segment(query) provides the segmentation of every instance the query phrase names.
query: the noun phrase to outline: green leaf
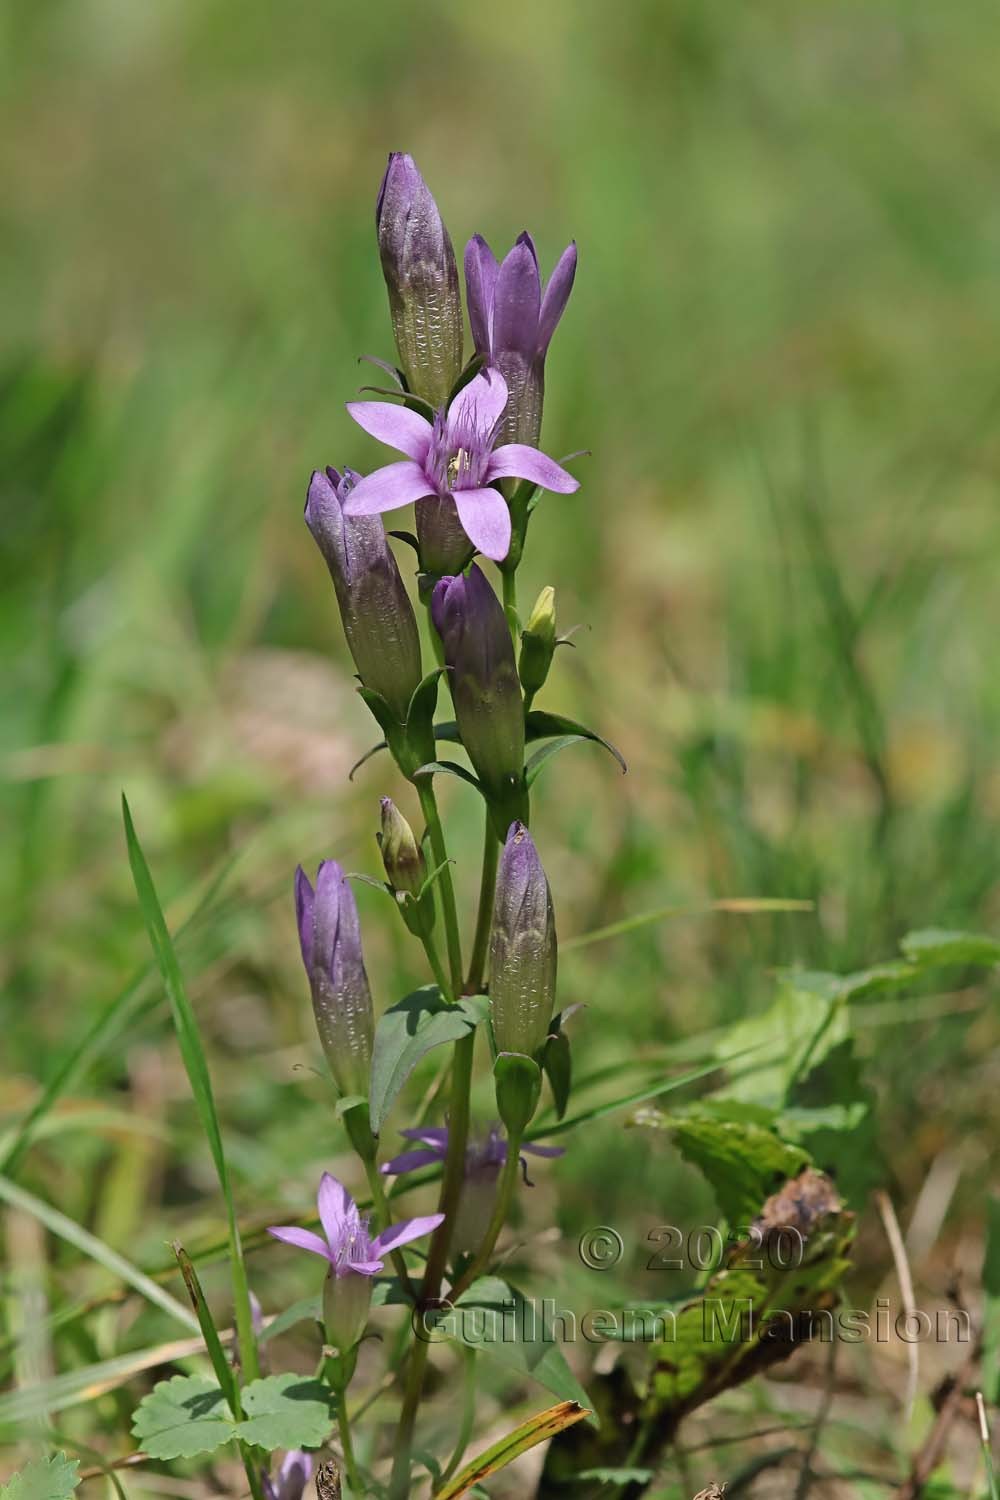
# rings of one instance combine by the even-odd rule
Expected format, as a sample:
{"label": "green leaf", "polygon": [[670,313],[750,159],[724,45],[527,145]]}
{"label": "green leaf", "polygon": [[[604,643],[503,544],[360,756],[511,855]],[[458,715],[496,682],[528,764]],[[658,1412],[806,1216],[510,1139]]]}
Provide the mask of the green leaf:
{"label": "green leaf", "polygon": [[217,1380],[226,1397],[227,1403],[232,1412],[237,1411],[237,1390],[234,1372],[225,1354],[214,1322],[193,1263],[181,1245],[175,1242],[172,1247],[193,1305],[211,1363]]}
{"label": "green leaf", "polygon": [[526,741],[560,737],[568,743],[580,740],[590,741],[601,745],[615,758],[624,774],[627,770],[626,762],[619,751],[613,744],[585,726],[567,717],[533,709],[526,717]]}
{"label": "green leaf", "polygon": [[204,1377],[179,1375],[158,1383],[139,1405],[133,1416],[132,1432],[140,1446],[149,1457],[156,1459],[191,1457],[215,1451],[235,1436],[235,1423],[227,1408],[225,1394],[215,1382]]}
{"label": "green leaf", "polygon": [[1000,1196],[993,1195],[987,1201],[987,1231],[982,1279],[984,1295],[982,1383],[984,1397],[988,1404],[995,1404],[1000,1398]]}
{"label": "green leaf", "polygon": [[474,787],[482,795],[486,796],[482,786],[476,777],[467,769],[452,761],[434,761],[426,763],[417,769],[415,776],[430,776],[436,774],[449,774],[461,780]]}
{"label": "green leaf", "polygon": [[699,1104],[668,1115],[655,1110],[644,1111],[637,1123],[669,1131],[685,1159],[700,1169],[714,1190],[722,1213],[732,1226],[744,1225],[756,1214],[763,1199],[785,1180],[796,1176],[803,1167],[811,1164],[809,1154],[802,1147],[786,1143],[766,1121],[768,1112],[762,1112],[764,1119],[752,1117],[758,1112],[738,1101],[723,1100]]}
{"label": "green leaf", "polygon": [[760,1048],[768,1058],[767,1065],[727,1085],[727,1095],[780,1110],[800,1066],[806,1061],[807,1071],[817,1067],[832,1048],[850,1035],[850,1021],[847,1006],[840,1004],[841,978],[833,974],[784,974],[777,997],[768,1010],[730,1025],[715,1047],[718,1062],[728,1064],[750,1047]]}
{"label": "green leaf", "polygon": [[450,1482],[436,1492],[438,1500],[455,1500],[468,1493],[484,1479],[502,1469],[526,1452],[590,1415],[589,1409],[573,1401],[566,1401],[531,1418],[491,1446],[465,1466]]}
{"label": "green leaf", "polygon": [[150,1302],[190,1330],[200,1331],[197,1317],[160,1286],[111,1247],[55,1208],[5,1178],[0,1176],[0,1199],[37,1219],[49,1230],[104,1267],[122,1281],[131,1286]]}
{"label": "green leaf", "polygon": [[32,1460],[20,1471],[12,1476],[0,1489],[0,1500],[67,1500],[79,1483],[79,1461],[68,1459],[63,1451],[44,1458]]}
{"label": "green leaf", "polygon": [[264,1449],[318,1447],[326,1441],[333,1424],[330,1392],[320,1381],[292,1373],[286,1373],[257,1380],[247,1385],[240,1394],[245,1418],[237,1427],[237,1436],[242,1440]]}
{"label": "green leaf", "polygon": [[992,966],[1000,963],[1000,942],[989,937],[957,931],[929,929],[911,933],[902,939],[900,946],[904,955],[910,962],[924,967],[958,965]]}
{"label": "green leaf", "polygon": [[542,1054],[542,1066],[552,1091],[554,1108],[558,1119],[563,1119],[569,1101],[572,1079],[572,1064],[569,1039],[564,1032],[560,1031],[548,1038]]}
{"label": "green leaf", "polygon": [[475,1281],[445,1315],[435,1331],[481,1353],[519,1375],[528,1376],[561,1399],[587,1407],[587,1395],[572,1373],[561,1351],[553,1341],[551,1330],[544,1327],[534,1302],[528,1302],[519,1291],[498,1277],[486,1276]]}
{"label": "green leaf", "polygon": [[207,1139],[226,1206],[235,1315],[241,1354],[246,1374],[252,1379],[258,1371],[247,1278],[239,1230],[210,1078],[195,1014],[187,995],[177,957],[149,869],[134,826],[127,800],[123,794],[122,805],[129,860],[134,883],[153,952],[166,990],[179,1047],[204,1132]]}
{"label": "green leaf", "polygon": [[314,1294],[298,1300],[273,1319],[265,1328],[258,1341],[262,1344],[280,1335],[299,1323],[305,1321],[322,1322],[322,1294]]}
{"label": "green leaf", "polygon": [[454,1004],[446,1003],[436,985],[428,985],[412,993],[386,1011],[377,1024],[373,1046],[369,1105],[372,1131],[378,1134],[398,1093],[419,1061],[432,1049],[462,1039],[484,1021],[488,1010],[488,1001],[484,996],[467,997]]}

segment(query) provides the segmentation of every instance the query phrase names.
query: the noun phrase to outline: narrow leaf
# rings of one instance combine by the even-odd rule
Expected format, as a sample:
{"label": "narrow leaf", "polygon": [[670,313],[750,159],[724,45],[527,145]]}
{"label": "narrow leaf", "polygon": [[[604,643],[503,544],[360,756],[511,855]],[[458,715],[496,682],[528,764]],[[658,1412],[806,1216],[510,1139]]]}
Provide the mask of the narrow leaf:
{"label": "narrow leaf", "polygon": [[234,1373],[224,1351],[192,1261],[180,1244],[174,1243],[172,1247],[191,1299],[213,1369],[231,1412],[238,1415],[238,1399]]}
{"label": "narrow leaf", "polygon": [[436,1500],[457,1500],[486,1478],[502,1469],[529,1450],[590,1415],[589,1410],[574,1401],[565,1401],[531,1418],[506,1436],[495,1443],[467,1465],[442,1489],[437,1492]]}
{"label": "narrow leaf", "polygon": [[415,772],[415,776],[429,776],[439,773],[452,775],[464,781],[485,796],[482,786],[476,777],[467,769],[451,761],[433,761],[423,765]]}
{"label": "narrow leaf", "polygon": [[525,728],[527,741],[558,736],[564,736],[570,739],[584,739],[601,745],[614,757],[619,764],[623,773],[627,771],[626,762],[617,748],[610,742],[589,728],[568,717],[537,710],[533,710],[527,715]]}

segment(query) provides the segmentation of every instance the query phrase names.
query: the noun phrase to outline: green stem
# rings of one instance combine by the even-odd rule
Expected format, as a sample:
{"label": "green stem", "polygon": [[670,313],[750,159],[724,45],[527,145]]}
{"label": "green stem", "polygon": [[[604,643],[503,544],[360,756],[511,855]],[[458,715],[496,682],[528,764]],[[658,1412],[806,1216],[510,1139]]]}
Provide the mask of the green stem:
{"label": "green stem", "polygon": [[361,1497],[363,1493],[362,1487],[358,1476],[348,1416],[345,1390],[338,1391],[337,1408],[338,1428],[344,1460],[345,1472],[349,1488],[354,1496]]}
{"label": "green stem", "polygon": [[429,1339],[418,1338],[413,1346],[408,1369],[403,1404],[395,1436],[394,1460],[388,1490],[389,1500],[407,1500],[410,1493],[410,1467],[416,1416],[423,1385],[424,1376],[429,1352]]}
{"label": "green stem", "polygon": [[443,994],[448,994],[450,990],[450,984],[439,955],[432,934],[428,934],[421,939],[430,966],[435,979]]}
{"label": "green stem", "polygon": [[451,982],[447,998],[453,1001],[460,997],[462,982],[461,944],[452,876],[434,790],[429,777],[419,777],[416,784],[421,807],[430,838],[435,865],[444,867],[438,879],[444,916],[449,967]]}
{"label": "green stem", "polygon": [[516,572],[504,570],[501,575],[502,581],[503,604],[510,629],[515,652],[517,648],[518,617],[517,612],[517,589]]}
{"label": "green stem", "polygon": [[491,927],[498,858],[500,845],[494,830],[490,813],[487,808],[485,819],[482,872],[477,919],[471,960],[466,985],[466,993],[478,994],[483,987],[488,946]]}
{"label": "green stem", "polygon": [[463,1407],[460,1427],[454,1450],[448,1464],[435,1487],[435,1491],[443,1487],[458,1469],[470,1442],[475,1418],[476,1402],[476,1384],[475,1379],[476,1349],[464,1346],[462,1352],[464,1357],[463,1386]]}
{"label": "green stem", "polygon": [[493,1213],[484,1238],[472,1261],[449,1293],[449,1301],[454,1305],[488,1265],[497,1241],[507,1219],[520,1165],[520,1138],[508,1138],[507,1157],[498,1182],[497,1195]]}
{"label": "green stem", "polygon": [[[390,1211],[383,1180],[374,1159],[364,1159],[364,1166],[379,1228],[384,1229],[388,1227],[390,1222]],[[416,1295],[401,1249],[390,1252],[390,1258],[402,1286],[410,1300],[415,1303]]]}

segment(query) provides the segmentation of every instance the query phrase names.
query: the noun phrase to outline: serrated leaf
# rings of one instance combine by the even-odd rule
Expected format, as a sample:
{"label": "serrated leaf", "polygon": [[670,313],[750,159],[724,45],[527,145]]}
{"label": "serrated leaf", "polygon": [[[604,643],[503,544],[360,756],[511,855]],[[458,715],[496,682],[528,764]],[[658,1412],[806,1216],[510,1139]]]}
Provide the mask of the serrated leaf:
{"label": "serrated leaf", "polygon": [[589,1409],[573,1401],[566,1401],[533,1417],[492,1445],[463,1468],[453,1479],[437,1492],[437,1500],[455,1500],[468,1493],[484,1479],[504,1468],[521,1455],[590,1415]]}
{"label": "serrated leaf", "polygon": [[320,1381],[291,1373],[257,1379],[245,1387],[240,1395],[245,1418],[236,1428],[237,1436],[243,1441],[268,1450],[279,1448],[319,1447],[329,1436],[333,1423],[329,1391]]}
{"label": "serrated leaf", "polygon": [[619,750],[610,742],[586,726],[568,717],[534,709],[527,715],[525,727],[526,741],[562,737],[569,743],[579,740],[584,740],[599,744],[609,752],[620,765],[623,775],[627,770],[627,765]]}
{"label": "serrated leaf", "polygon": [[79,1461],[67,1459],[63,1451],[47,1457],[30,1461],[22,1470],[12,1476],[0,1489],[0,1500],[67,1500],[79,1483]]}
{"label": "serrated leaf", "polygon": [[446,1003],[436,985],[428,985],[412,993],[386,1011],[377,1024],[373,1046],[369,1105],[372,1130],[378,1135],[396,1097],[417,1064],[433,1048],[463,1039],[485,1019],[489,1003],[484,996],[466,997],[455,1004]]}
{"label": "serrated leaf", "polygon": [[132,1432],[140,1446],[150,1458],[163,1459],[195,1456],[215,1451],[235,1436],[235,1423],[227,1410],[225,1394],[215,1382],[204,1377],[179,1375],[158,1383],[140,1403],[133,1416]]}
{"label": "serrated leaf", "polygon": [[783,1181],[796,1176],[812,1160],[803,1147],[786,1143],[769,1124],[748,1117],[746,1108],[737,1101],[723,1100],[702,1104],[668,1114],[647,1110],[640,1123],[670,1132],[683,1156],[703,1173],[716,1194],[720,1209],[731,1225],[745,1224],[755,1214],[762,1200]]}
{"label": "serrated leaf", "polygon": [[1000,965],[1000,942],[987,936],[940,929],[928,929],[911,933],[902,939],[900,946],[906,958],[912,963],[924,966],[972,965]]}

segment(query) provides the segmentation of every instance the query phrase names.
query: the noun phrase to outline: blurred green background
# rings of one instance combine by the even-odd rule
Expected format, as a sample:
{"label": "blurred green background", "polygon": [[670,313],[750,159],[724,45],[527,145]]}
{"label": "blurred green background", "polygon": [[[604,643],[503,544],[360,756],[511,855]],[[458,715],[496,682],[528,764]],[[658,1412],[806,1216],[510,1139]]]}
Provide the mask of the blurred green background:
{"label": "blurred green background", "polygon": [[[222,879],[180,946],[212,1057],[242,1205],[256,1224],[302,1209],[337,1144],[323,1101],[291,914],[291,870],[328,854],[373,872],[378,795],[416,811],[384,759],[346,773],[376,735],[354,687],[326,572],[299,517],[311,468],[381,461],[342,407],[371,373],[357,355],[393,356],[372,212],[387,149],[413,152],[460,247],[478,229],[499,249],[530,227],[547,270],[571,236],[581,247],[577,286],[549,358],[544,447],[556,455],[588,447],[579,495],[544,499],[521,576],[522,604],[555,583],[561,626],[584,622],[542,704],[592,721],[625,751],[627,779],[596,748],[575,748],[539,784],[535,821],[564,939],[666,904],[700,909],[564,955],[561,996],[590,1006],[576,1036],[581,1069],[630,1065],[765,1004],[776,965],[856,968],[889,956],[908,927],[1000,927],[998,480],[1000,476],[1000,96],[995,83],[1000,16],[978,0],[831,0],[736,5],[732,0],[508,0],[502,11],[449,0],[364,6],[248,0],[9,0],[0,6],[0,431],[3,838],[4,1125],[16,1125],[115,996],[126,997],[15,1171],[20,1181],[147,1266],[162,1265],[170,1236],[212,1237],[219,1209],[157,987],[141,977],[148,954],[125,859],[118,798],[124,786],[175,928]],[[948,1256],[976,1265],[984,1174],[995,1168],[1000,1075],[995,995],[967,985],[864,1032],[883,1148],[903,1220],[942,1154],[956,1165]],[[711,1203],[664,1143],[623,1138],[611,1121],[544,1177],[532,1212],[551,1219],[558,1178],[560,1227],[695,1215]],[[373,892],[358,892],[377,1005],[423,979],[417,953]],[[27,1232],[10,1276],[37,1272],[50,1303],[107,1288],[107,1274]],[[106,1355],[140,1336],[108,1308],[36,1350],[43,1370]],[[465,788],[442,787],[466,908],[474,897],[479,812]],[[814,914],[706,915],[708,902],[733,895],[810,898]],[[307,1268],[259,1257],[261,1286],[303,1291]],[[114,1397],[81,1423],[115,1423]]]}

